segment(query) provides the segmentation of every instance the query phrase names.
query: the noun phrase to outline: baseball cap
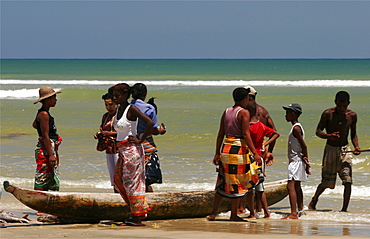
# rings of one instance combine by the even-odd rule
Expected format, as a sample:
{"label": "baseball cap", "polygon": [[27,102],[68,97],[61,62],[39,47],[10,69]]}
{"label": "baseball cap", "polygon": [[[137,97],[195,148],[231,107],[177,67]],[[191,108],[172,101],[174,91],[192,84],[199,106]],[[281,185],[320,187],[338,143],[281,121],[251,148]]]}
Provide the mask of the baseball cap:
{"label": "baseball cap", "polygon": [[294,104],[290,104],[287,106],[283,106],[281,107],[285,110],[292,110],[294,112],[301,114],[302,112],[302,107],[297,103],[292,103]]}
{"label": "baseball cap", "polygon": [[243,87],[246,89],[249,89],[250,90],[249,94],[252,95],[256,95],[257,93],[257,92],[253,87],[248,85],[248,86]]}

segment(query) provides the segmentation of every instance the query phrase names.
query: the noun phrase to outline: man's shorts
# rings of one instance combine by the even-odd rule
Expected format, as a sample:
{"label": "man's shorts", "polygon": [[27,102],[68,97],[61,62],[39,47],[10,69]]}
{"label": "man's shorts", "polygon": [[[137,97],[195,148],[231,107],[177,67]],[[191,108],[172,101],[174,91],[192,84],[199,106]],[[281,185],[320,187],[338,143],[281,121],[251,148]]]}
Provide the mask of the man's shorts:
{"label": "man's shorts", "polygon": [[264,192],[264,187],[263,182],[260,183],[255,186],[255,191],[262,192]]}
{"label": "man's shorts", "polygon": [[326,188],[334,189],[336,182],[336,177],[337,172],[342,181],[342,186],[346,183],[352,184],[352,157],[350,153],[342,153],[342,149],[344,151],[350,150],[349,146],[338,147],[334,147],[326,144],[322,164],[322,178],[321,185]]}

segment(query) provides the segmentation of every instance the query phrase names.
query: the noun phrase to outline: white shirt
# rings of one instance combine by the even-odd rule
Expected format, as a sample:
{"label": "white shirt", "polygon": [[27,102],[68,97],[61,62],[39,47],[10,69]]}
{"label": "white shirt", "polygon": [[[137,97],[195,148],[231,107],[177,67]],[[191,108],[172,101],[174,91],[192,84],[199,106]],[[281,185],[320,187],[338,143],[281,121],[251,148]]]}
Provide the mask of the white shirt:
{"label": "white shirt", "polygon": [[302,160],[302,149],[300,144],[298,140],[293,134],[293,130],[295,126],[299,126],[301,128],[302,132],[302,137],[304,140],[305,135],[304,131],[300,123],[297,123],[293,125],[290,131],[288,141],[288,156],[289,162]]}
{"label": "white shirt", "polygon": [[115,140],[120,141],[127,140],[129,135],[131,135],[136,136],[137,132],[136,133],[137,125],[138,120],[132,121],[128,120],[127,117],[127,113],[129,109],[132,106],[128,105],[125,110],[122,116],[119,120],[117,120],[117,116],[119,109],[120,105],[117,109],[117,111],[114,123],[114,127],[117,132],[117,139]]}

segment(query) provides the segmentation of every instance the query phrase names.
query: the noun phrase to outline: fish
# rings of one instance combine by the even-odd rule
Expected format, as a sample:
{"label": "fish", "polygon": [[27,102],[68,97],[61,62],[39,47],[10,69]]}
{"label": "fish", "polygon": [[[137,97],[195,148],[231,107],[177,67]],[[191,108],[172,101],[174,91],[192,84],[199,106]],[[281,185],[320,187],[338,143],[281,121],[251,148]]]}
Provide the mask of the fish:
{"label": "fish", "polygon": [[28,219],[29,214],[26,214],[21,217],[18,217],[13,214],[14,213],[8,212],[4,212],[4,210],[1,210],[0,213],[0,221],[4,223],[12,223],[16,222],[25,223],[29,223],[30,219]]}

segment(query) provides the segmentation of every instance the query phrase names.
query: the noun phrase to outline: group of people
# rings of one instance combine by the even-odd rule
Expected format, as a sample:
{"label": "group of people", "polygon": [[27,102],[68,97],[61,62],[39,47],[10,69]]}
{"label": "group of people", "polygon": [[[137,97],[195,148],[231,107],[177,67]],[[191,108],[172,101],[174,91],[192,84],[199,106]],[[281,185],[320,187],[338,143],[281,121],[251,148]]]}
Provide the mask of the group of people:
{"label": "group of people", "polygon": [[[120,194],[125,201],[129,205],[132,216],[125,220],[125,225],[134,226],[142,226],[141,220],[147,217],[147,214],[150,209],[146,201],[145,192],[152,192],[151,183],[162,183],[162,177],[159,166],[159,160],[156,153],[157,151],[152,135],[165,134],[167,130],[163,124],[159,125],[157,120],[156,111],[153,100],[149,101],[152,105],[148,103],[144,102],[147,94],[147,89],[144,84],[138,83],[131,87],[125,83],[121,83],[109,88],[107,93],[102,96],[107,112],[103,115],[100,127],[100,131],[93,136],[97,138],[101,135],[108,142],[105,150],[108,169],[110,176],[112,186],[114,186],[114,191]],[[37,129],[39,136],[39,141],[37,149],[36,162],[37,166],[34,190],[59,190],[59,180],[56,179],[59,160],[57,150],[61,140],[57,132],[53,118],[49,112],[50,107],[55,107],[56,103],[56,94],[61,92],[55,92],[51,87],[45,86],[40,88],[39,93],[39,99],[34,103],[41,102],[42,106],[39,110],[33,125]],[[130,95],[132,95],[133,100],[129,103]]]}
{"label": "group of people", "polygon": [[[226,109],[222,116],[216,142],[216,150],[213,162],[217,167],[218,174],[216,184],[213,210],[206,218],[211,221],[215,220],[222,197],[230,198],[231,202],[231,208],[230,221],[243,221],[244,219],[237,215],[245,212],[244,202],[246,197],[251,215],[247,218],[256,218],[254,207],[254,194],[257,198],[257,211],[261,211],[261,205],[266,219],[270,216],[263,186],[265,167],[273,164],[273,156],[272,151],[276,140],[280,135],[276,130],[273,122],[266,109],[256,103],[256,90],[250,86],[235,88],[233,92],[234,105]],[[344,187],[344,195],[342,211],[347,211],[351,193],[352,178],[351,153],[358,156],[361,152],[356,131],[357,117],[356,113],[349,109],[350,99],[348,92],[340,91],[336,94],[334,102],[336,106],[324,111],[318,124],[316,131],[317,136],[327,140],[322,163],[322,180],[308,206],[310,210],[315,210],[318,199],[326,188],[334,189],[337,173],[342,180]],[[298,120],[303,111],[300,104],[293,103],[282,107],[286,111],[285,119],[292,124],[288,139],[288,182],[287,186],[291,213],[282,219],[297,219],[302,214],[304,209],[301,182],[307,180],[307,175],[311,174],[307,146],[304,140],[305,134],[302,126]],[[349,132],[354,149],[350,151],[348,140]],[[269,140],[264,141],[265,137]]]}
{"label": "group of people", "polygon": [[[154,98],[150,98],[148,102],[144,102],[147,95],[147,88],[143,83],[138,83],[130,88],[132,97],[133,98],[130,104],[136,106],[140,111],[151,119],[154,124],[150,133],[142,143],[144,149],[145,159],[145,178],[146,192],[153,192],[151,184],[156,183],[162,183],[162,177],[156,145],[154,142],[153,135],[162,135],[166,133],[166,129],[163,123],[159,126],[157,118],[157,107],[154,102]],[[103,140],[107,141],[107,145],[105,150],[106,154],[106,158],[111,184],[114,188],[114,174],[118,159],[118,154],[116,144],[117,132],[114,126],[114,121],[116,117],[117,108],[118,104],[114,101],[114,86],[109,88],[107,93],[102,96],[107,112],[103,114],[99,132],[94,135],[94,138],[102,137]],[[141,137],[146,128],[146,125],[140,118],[138,119],[136,136]],[[114,191],[118,193],[115,187]]]}
{"label": "group of people", "polygon": [[[110,179],[115,192],[119,193],[130,206],[132,216],[125,221],[125,225],[138,226],[142,225],[141,220],[145,218],[150,209],[145,198],[145,193],[153,191],[150,184],[162,182],[157,150],[152,136],[167,133],[164,124],[158,125],[157,110],[153,98],[146,102],[147,89],[144,84],[138,83],[131,87],[124,82],[111,87],[102,97],[107,111],[102,118],[99,132],[94,137],[104,136],[109,142],[105,152]],[[264,210],[265,219],[270,217],[263,185],[266,166],[272,165],[274,161],[273,151],[276,139],[280,136],[267,110],[256,102],[257,91],[250,86],[236,88],[233,92],[234,105],[226,109],[222,116],[216,142],[216,152],[212,162],[219,168],[215,191],[214,205],[211,214],[207,216],[207,220],[215,220],[219,204],[224,196],[231,199],[231,211],[230,220],[235,221],[243,220],[238,214],[245,212],[244,200],[248,201],[251,218],[255,218],[254,197],[257,197],[257,211]],[[320,196],[326,188],[334,188],[337,172],[345,186],[342,212],[347,210],[351,192],[352,178],[351,160],[349,152],[348,133],[355,148],[351,153],[357,155],[361,153],[356,132],[357,114],[347,108],[350,103],[349,93],[341,91],[336,94],[335,101],[336,106],[324,111],[317,127],[316,136],[327,140],[323,158],[322,181],[308,207],[314,210]],[[36,148],[36,161],[35,190],[59,190],[58,167],[59,163],[58,148],[62,140],[57,131],[54,120],[49,111],[57,102],[56,95],[62,92],[55,92],[49,85],[39,88],[39,99],[33,103],[42,102],[32,126],[37,130],[39,138]],[[292,124],[288,142],[288,189],[291,212],[285,219],[296,219],[303,210],[303,194],[300,184],[311,173],[307,147],[304,140],[304,131],[298,119],[302,112],[301,106],[295,103],[282,107],[286,112],[286,120]],[[129,102],[131,94],[133,99]]]}

